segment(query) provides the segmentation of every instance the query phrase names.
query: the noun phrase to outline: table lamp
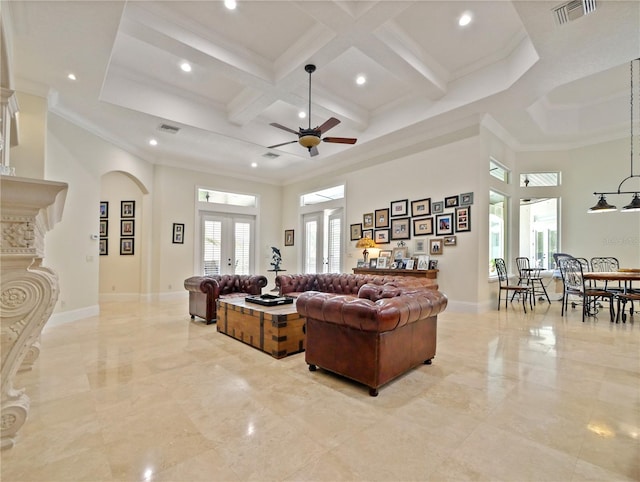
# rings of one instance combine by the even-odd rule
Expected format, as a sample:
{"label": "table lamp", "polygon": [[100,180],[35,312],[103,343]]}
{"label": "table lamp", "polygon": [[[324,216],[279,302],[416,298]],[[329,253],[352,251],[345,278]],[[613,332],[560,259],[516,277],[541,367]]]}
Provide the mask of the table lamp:
{"label": "table lamp", "polygon": [[362,238],[358,240],[356,244],[356,248],[364,248],[363,253],[364,261],[366,265],[368,262],[368,257],[369,253],[367,249],[368,248],[377,248],[377,245],[373,239],[369,238]]}

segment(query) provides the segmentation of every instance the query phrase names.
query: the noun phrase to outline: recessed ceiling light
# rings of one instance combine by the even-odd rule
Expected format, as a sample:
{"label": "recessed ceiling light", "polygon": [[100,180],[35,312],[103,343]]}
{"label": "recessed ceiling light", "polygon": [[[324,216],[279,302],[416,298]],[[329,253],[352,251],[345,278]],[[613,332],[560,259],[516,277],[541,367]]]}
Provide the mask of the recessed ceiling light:
{"label": "recessed ceiling light", "polygon": [[257,168],[258,164],[256,162],[252,162],[251,165],[252,168]]}
{"label": "recessed ceiling light", "polygon": [[237,4],[236,5],[236,0],[225,0],[224,3],[225,7],[230,10],[234,10],[236,8]]}
{"label": "recessed ceiling light", "polygon": [[466,26],[470,24],[472,20],[472,16],[470,12],[464,12],[460,17],[458,21],[459,26]]}
{"label": "recessed ceiling light", "polygon": [[362,85],[366,83],[366,78],[364,75],[360,75],[356,78],[356,82],[358,85]]}
{"label": "recessed ceiling light", "polygon": [[299,118],[304,119],[306,116],[306,112],[302,111],[300,111],[298,115]]}
{"label": "recessed ceiling light", "polygon": [[151,139],[150,138],[149,143],[151,146],[156,146],[158,143],[156,139]]}
{"label": "recessed ceiling light", "polygon": [[71,73],[69,73],[67,77],[68,77],[69,80],[73,80],[73,81],[77,80],[75,74]]}
{"label": "recessed ceiling light", "polygon": [[191,72],[192,68],[190,64],[187,62],[183,62],[180,66],[181,70],[185,72]]}

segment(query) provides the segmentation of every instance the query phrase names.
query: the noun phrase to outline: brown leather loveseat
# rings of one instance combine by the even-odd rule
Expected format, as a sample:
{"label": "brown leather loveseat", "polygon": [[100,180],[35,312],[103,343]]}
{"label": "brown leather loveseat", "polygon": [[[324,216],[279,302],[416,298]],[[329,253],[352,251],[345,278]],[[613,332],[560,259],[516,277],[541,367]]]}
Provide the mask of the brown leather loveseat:
{"label": "brown leather loveseat", "polygon": [[439,291],[435,280],[418,278],[340,274],[317,274],[313,275],[281,275],[275,279],[281,293],[297,296],[296,307],[298,312],[306,318],[306,345],[305,360],[311,371],[315,371],[317,366],[362,383],[369,387],[370,396],[378,395],[378,388],[420,364],[430,364],[436,353],[437,315],[447,307],[447,297]]}
{"label": "brown leather loveseat", "polygon": [[268,281],[266,277],[262,275],[213,275],[211,276],[196,276],[188,278],[184,282],[185,289],[189,291],[189,312],[193,320],[197,316],[204,319],[209,324],[216,322],[217,301],[219,298],[236,297],[241,297],[249,295],[258,295],[262,294],[262,289],[267,285]]}

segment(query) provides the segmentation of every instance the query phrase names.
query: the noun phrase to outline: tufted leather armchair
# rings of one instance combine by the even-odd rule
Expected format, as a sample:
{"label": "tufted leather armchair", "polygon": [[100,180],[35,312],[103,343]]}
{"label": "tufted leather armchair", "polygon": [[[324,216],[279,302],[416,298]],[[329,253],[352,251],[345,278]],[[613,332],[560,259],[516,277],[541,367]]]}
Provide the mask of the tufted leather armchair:
{"label": "tufted leather armchair", "polygon": [[276,278],[276,284],[282,294],[297,296],[296,309],[306,320],[306,346],[305,359],[311,371],[315,371],[318,366],[369,386],[369,394],[376,397],[378,388],[420,364],[430,364],[436,352],[437,316],[447,307],[447,297],[438,291],[437,280],[411,277],[344,274],[311,274],[307,275],[283,275]]}
{"label": "tufted leather armchair", "polygon": [[262,289],[266,286],[268,282],[266,277],[262,275],[213,275],[211,276],[196,276],[186,279],[184,283],[185,289],[189,291],[189,312],[193,320],[197,316],[204,319],[209,324],[216,322],[217,299],[236,296],[258,295],[262,294]]}

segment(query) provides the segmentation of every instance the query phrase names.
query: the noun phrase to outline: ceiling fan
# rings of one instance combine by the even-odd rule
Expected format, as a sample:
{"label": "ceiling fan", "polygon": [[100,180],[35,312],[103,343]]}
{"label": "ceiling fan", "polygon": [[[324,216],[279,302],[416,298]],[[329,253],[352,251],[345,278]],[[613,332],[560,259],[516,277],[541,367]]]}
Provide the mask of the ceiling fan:
{"label": "ceiling fan", "polygon": [[309,107],[308,111],[309,125],[307,129],[300,127],[299,132],[277,123],[271,123],[270,125],[297,135],[299,139],[270,146],[267,148],[274,148],[298,142],[301,145],[309,150],[310,156],[315,156],[319,153],[317,147],[320,142],[351,144],[355,144],[357,139],[353,138],[333,137],[321,137],[325,132],[339,124],[341,121],[333,117],[330,118],[321,125],[311,129],[311,74],[316,70],[316,66],[312,64],[307,64],[304,69],[309,75]]}

